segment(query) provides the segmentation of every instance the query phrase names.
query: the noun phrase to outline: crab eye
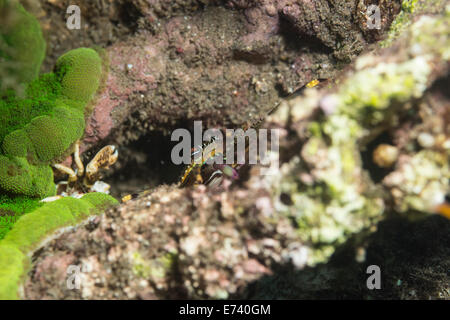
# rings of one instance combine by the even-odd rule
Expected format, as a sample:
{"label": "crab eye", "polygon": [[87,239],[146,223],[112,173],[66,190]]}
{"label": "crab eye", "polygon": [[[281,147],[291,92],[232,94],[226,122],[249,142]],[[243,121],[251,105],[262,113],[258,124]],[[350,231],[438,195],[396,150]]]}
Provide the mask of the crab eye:
{"label": "crab eye", "polygon": [[233,173],[233,168],[229,166],[225,166],[223,169],[223,173],[228,176],[231,177],[233,176],[234,172]]}

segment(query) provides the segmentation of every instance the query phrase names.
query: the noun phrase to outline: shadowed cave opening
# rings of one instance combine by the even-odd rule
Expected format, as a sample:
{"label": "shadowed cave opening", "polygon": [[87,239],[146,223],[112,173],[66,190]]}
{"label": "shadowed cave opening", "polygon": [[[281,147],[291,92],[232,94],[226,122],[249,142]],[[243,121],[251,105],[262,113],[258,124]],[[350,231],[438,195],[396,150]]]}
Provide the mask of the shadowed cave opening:
{"label": "shadowed cave opening", "polygon": [[111,194],[113,197],[120,198],[126,195],[138,193],[165,184],[177,184],[186,166],[173,164],[171,157],[171,149],[179,142],[175,141],[171,141],[171,136],[159,131],[153,131],[126,145],[119,147],[119,160],[111,169],[104,173],[103,180],[111,185]]}
{"label": "shadowed cave opening", "polygon": [[393,141],[391,135],[386,131],[380,134],[367,145],[364,151],[361,152],[361,156],[363,164],[363,168],[369,173],[370,177],[374,183],[380,183],[392,170],[392,168],[384,168],[380,167],[374,162],[373,157],[374,150],[381,144],[388,144],[392,145]]}
{"label": "shadowed cave opening", "polygon": [[[134,195],[146,190],[153,189],[161,185],[168,184],[178,184],[181,179],[188,165],[182,164],[178,165],[174,164],[171,158],[172,149],[182,141],[172,141],[171,136],[172,132],[177,129],[185,129],[189,131],[191,136],[191,148],[194,147],[194,131],[192,122],[180,122],[179,124],[161,131],[157,130],[148,133],[135,140],[119,147],[119,157],[117,162],[108,170],[103,170],[101,180],[107,183],[111,186],[110,193],[113,197],[120,199],[125,196],[130,194]],[[239,184],[248,179],[250,166],[246,165],[239,169]],[[97,149],[86,152],[84,158],[92,158]]]}

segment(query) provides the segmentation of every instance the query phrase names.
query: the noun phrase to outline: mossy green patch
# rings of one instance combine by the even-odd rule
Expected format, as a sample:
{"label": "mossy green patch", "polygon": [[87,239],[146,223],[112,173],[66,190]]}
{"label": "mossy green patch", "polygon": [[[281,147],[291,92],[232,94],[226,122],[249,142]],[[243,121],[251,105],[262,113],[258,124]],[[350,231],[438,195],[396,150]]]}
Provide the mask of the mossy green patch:
{"label": "mossy green patch", "polygon": [[35,117],[43,115],[51,115],[56,105],[55,99],[60,95],[61,87],[54,74],[51,73],[43,75],[38,79],[31,82],[26,89],[25,97],[23,99],[19,99],[11,90],[6,93],[0,103],[0,141],[3,141],[7,135],[16,130],[22,129]]}
{"label": "mossy green patch", "polygon": [[392,23],[386,39],[380,43],[381,47],[389,47],[398,36],[410,26],[415,16],[424,13],[433,13],[443,7],[445,0],[402,0],[402,9],[395,19]]}
{"label": "mossy green patch", "polygon": [[20,281],[24,268],[25,254],[20,251],[17,247],[10,245],[4,245],[0,243],[0,288],[0,299],[5,300],[10,300],[17,299],[18,284]]}
{"label": "mossy green patch", "polygon": [[5,191],[7,193],[15,195],[25,195],[25,196],[42,198],[54,195],[55,193],[55,186],[53,180],[53,173],[51,167],[47,165],[33,165],[29,164],[26,158],[5,156],[0,155],[0,189]]}
{"label": "mossy green patch", "polygon": [[101,59],[94,49],[80,48],[69,52],[62,56],[58,61],[55,74],[46,74],[31,82],[27,88],[25,98],[18,98],[12,92],[8,92],[0,103],[0,161],[4,167],[0,171],[0,189],[13,194],[43,197],[51,195],[51,191],[54,186],[46,166],[66,153],[73,143],[81,137],[84,131],[87,106],[98,88],[101,80],[103,67]]}
{"label": "mossy green patch", "polygon": [[0,2],[0,35],[0,94],[5,90],[9,88],[16,89],[21,85],[30,82],[38,76],[39,70],[45,54],[45,42],[37,19],[27,12],[19,2],[15,0],[4,0]]}
{"label": "mossy green patch", "polygon": [[34,198],[22,197],[11,198],[5,195],[0,195],[0,240],[3,239],[7,232],[11,229],[14,224],[22,215],[30,212],[42,206],[38,199]]}
{"label": "mossy green patch", "polygon": [[[0,191],[15,195],[23,195],[33,197],[46,197],[54,193],[53,176],[48,165],[66,155],[75,141],[82,137],[85,127],[85,120],[91,110],[90,103],[106,74],[105,65],[97,52],[93,49],[83,48],[72,50],[61,56],[56,63],[55,73],[44,74],[37,78],[45,51],[45,43],[37,20],[31,15],[15,0],[1,0],[0,5],[0,19],[2,23],[0,27],[0,174]],[[17,85],[22,89],[17,91]]]}
{"label": "mossy green patch", "polygon": [[8,234],[0,242],[0,299],[18,299],[18,290],[21,280],[26,273],[30,263],[29,253],[38,247],[41,242],[51,233],[60,228],[78,223],[83,219],[90,215],[97,214],[109,207],[118,203],[115,199],[105,194],[99,193],[91,193],[80,199],[70,198],[64,198],[53,202],[47,203],[32,212],[25,215],[19,219]]}
{"label": "mossy green patch", "polygon": [[5,218],[0,223],[0,299],[16,299],[20,280],[29,264],[28,255],[47,235],[59,228],[76,223],[88,215],[98,213],[117,202],[113,198],[105,194],[88,194],[81,199],[65,198],[51,203],[41,204],[39,199],[54,195],[55,189],[52,170],[50,164],[63,156],[82,135],[85,127],[85,120],[91,110],[89,105],[101,82],[105,77],[106,68],[102,60],[95,50],[82,48],[70,51],[59,58],[54,72],[42,75],[37,78],[45,52],[45,43],[37,20],[31,15],[16,0],[0,0],[0,194],[0,218]]}
{"label": "mossy green patch", "polygon": [[87,103],[92,99],[100,84],[102,72],[102,60],[96,51],[92,49],[82,48],[72,50],[61,56],[56,63],[56,72],[61,80],[62,94],[70,100],[79,101]]}

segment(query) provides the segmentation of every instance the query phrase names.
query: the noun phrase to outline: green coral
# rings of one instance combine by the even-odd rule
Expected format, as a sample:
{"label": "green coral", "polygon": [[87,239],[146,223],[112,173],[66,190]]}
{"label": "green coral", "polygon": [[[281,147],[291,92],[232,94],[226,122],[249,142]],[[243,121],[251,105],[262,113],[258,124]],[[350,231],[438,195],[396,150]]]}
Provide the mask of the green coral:
{"label": "green coral", "polygon": [[68,107],[61,104],[53,110],[53,116],[44,115],[33,118],[24,128],[14,131],[5,138],[2,146],[3,152],[7,155],[26,158],[32,163],[48,163],[62,155],[71,145],[74,142],[81,137],[84,131],[85,122],[83,113],[77,110],[72,110]]}
{"label": "green coral", "polygon": [[26,11],[18,1],[14,0],[0,0],[0,19],[2,22],[0,26],[0,93],[9,88],[16,88],[20,85],[30,82],[36,78],[45,55],[45,43],[38,21],[30,14]]}
{"label": "green coral", "polygon": [[[27,158],[31,163],[49,163],[60,156],[83,134],[85,125],[85,108],[97,90],[102,76],[102,62],[96,51],[85,48],[81,48],[70,51],[57,60],[56,75],[44,75],[29,86],[26,99],[20,99],[8,98],[0,107],[4,129],[2,133],[4,137],[2,144],[2,150],[5,155]],[[85,75],[83,83],[82,69]]]}
{"label": "green coral", "polygon": [[20,195],[24,195],[32,197],[44,197],[54,195],[55,191],[55,187],[53,181],[53,173],[51,167],[47,165],[33,165],[29,164],[26,158],[14,157],[0,155],[0,189],[10,194]]}
{"label": "green coral", "polygon": [[0,195],[0,241],[7,234],[14,224],[20,217],[22,215],[30,212],[38,208],[43,204],[37,199],[32,199],[25,197],[17,197],[12,199],[5,195]]}
{"label": "green coral", "polygon": [[96,51],[89,49],[82,48],[70,51],[59,58],[56,64],[57,73],[61,79],[61,83],[62,89],[61,93],[71,101],[78,101],[86,104],[92,99],[100,84],[102,72],[102,61]]}
{"label": "green coral", "polygon": [[109,207],[114,205],[118,202],[108,195],[100,193],[92,193],[86,195],[80,199],[69,198],[65,198],[52,202],[48,203],[19,219],[12,229],[0,243],[0,299],[18,299],[18,291],[21,280],[28,270],[31,262],[29,252],[37,248],[42,241],[51,233],[60,228],[77,223],[90,215],[97,214]]}
{"label": "green coral", "polygon": [[[105,75],[103,61],[94,49],[81,48],[70,51],[58,58],[54,72],[37,77],[45,52],[45,43],[40,30],[38,21],[31,15],[16,1],[0,0],[0,17],[2,21],[0,29],[0,193],[8,194],[1,197],[7,207],[3,208],[17,217],[30,211],[19,209],[26,199],[32,202],[56,194],[51,164],[66,155],[75,141],[82,137],[85,127],[85,120],[89,113],[92,99]],[[74,211],[85,212],[81,204],[89,205],[88,200],[96,201],[87,196],[84,202],[72,202],[66,199],[58,203],[70,202]],[[66,217],[62,216],[51,222],[42,220],[42,228],[47,229],[49,223],[57,223]],[[23,90],[18,92],[10,80],[11,77]],[[30,218],[26,214],[17,223],[26,223]],[[9,230],[15,220],[8,220],[6,224]],[[6,238],[11,237],[8,231]]]}
{"label": "green coral", "polygon": [[0,142],[3,141],[8,134],[14,131],[22,128],[34,118],[41,115],[51,115],[55,105],[55,101],[60,93],[60,85],[57,80],[56,75],[51,73],[43,75],[37,80],[29,84],[25,91],[24,98],[20,99],[11,91],[3,95],[3,99],[0,100]]}
{"label": "green coral", "polygon": [[[101,58],[94,49],[82,48],[69,51],[58,59],[54,73],[45,74],[35,80],[42,61],[41,47],[45,49],[45,43],[42,37],[37,20],[26,12],[20,4],[3,0],[0,4],[0,15],[13,15],[1,29],[0,48],[1,68],[8,70],[8,74],[15,74],[16,70],[8,69],[13,56],[7,54],[13,50],[20,52],[37,55],[25,58],[18,54],[17,59],[25,59],[29,64],[20,63],[16,65],[22,67],[18,76],[22,85],[26,83],[24,94],[20,96],[12,90],[5,91],[1,94],[0,107],[0,190],[12,194],[43,198],[54,194],[53,176],[48,165],[62,157],[77,139],[81,138],[85,128],[85,119],[89,112],[89,103],[98,89],[104,72]],[[27,48],[23,47],[24,41],[29,41],[22,29],[22,24],[31,28],[30,35],[34,37]]]}

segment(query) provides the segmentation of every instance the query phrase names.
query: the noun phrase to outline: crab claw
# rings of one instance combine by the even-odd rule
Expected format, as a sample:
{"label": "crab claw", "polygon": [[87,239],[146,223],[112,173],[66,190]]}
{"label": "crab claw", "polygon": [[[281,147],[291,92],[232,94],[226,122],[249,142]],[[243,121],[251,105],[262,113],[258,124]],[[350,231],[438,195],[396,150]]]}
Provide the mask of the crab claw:
{"label": "crab claw", "polygon": [[64,165],[60,164],[55,164],[53,165],[52,165],[55,169],[64,174],[66,174],[70,177],[68,179],[69,183],[74,183],[78,178],[76,172],[74,171],[70,168]]}
{"label": "crab claw", "polygon": [[99,174],[100,169],[107,169],[117,161],[118,157],[118,151],[116,147],[112,145],[108,145],[101,149],[89,163],[86,167],[86,171],[84,183],[86,186],[91,187],[94,183],[94,182],[98,180]]}

